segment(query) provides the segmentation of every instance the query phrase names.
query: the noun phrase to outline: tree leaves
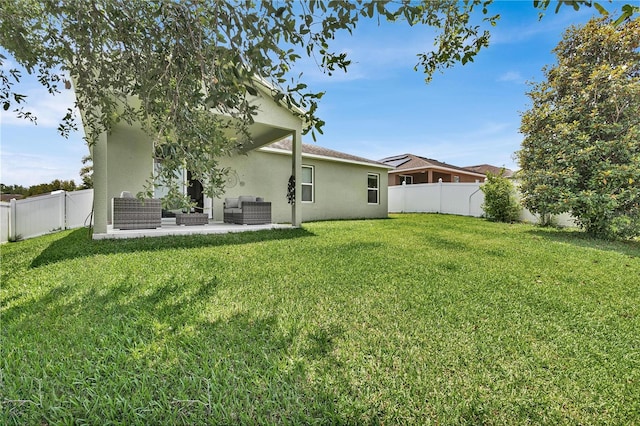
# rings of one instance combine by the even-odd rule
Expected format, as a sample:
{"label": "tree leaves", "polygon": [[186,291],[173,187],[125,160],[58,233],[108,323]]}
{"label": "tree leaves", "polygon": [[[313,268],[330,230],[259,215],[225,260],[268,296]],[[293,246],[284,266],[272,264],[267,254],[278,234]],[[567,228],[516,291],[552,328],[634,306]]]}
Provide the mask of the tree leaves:
{"label": "tree leaves", "polygon": [[609,237],[630,237],[640,234],[640,105],[640,17],[616,27],[607,18],[589,21],[584,27],[568,29],[555,51],[558,64],[544,70],[547,80],[535,85],[529,94],[533,107],[522,115],[521,131],[525,136],[518,157],[522,169],[519,173],[524,203],[531,210],[545,216],[550,213],[571,212],[581,226],[594,235]]}
{"label": "tree leaves", "polygon": [[[304,132],[321,133],[324,122],[317,115],[317,102],[322,95],[305,84],[301,75],[296,76],[297,61],[305,54],[314,59],[321,71],[329,75],[340,71],[347,72],[351,62],[347,54],[333,49],[333,41],[339,33],[353,31],[361,19],[403,21],[409,25],[427,25],[435,30],[435,49],[419,54],[416,69],[422,68],[428,82],[435,73],[455,64],[472,62],[477,54],[489,44],[489,32],[480,29],[485,22],[495,26],[500,15],[491,15],[491,0],[443,1],[428,0],[393,2],[366,0],[345,1],[273,2],[240,2],[185,0],[104,0],[68,2],[0,1],[0,45],[52,94],[59,92],[59,84],[75,89],[78,106],[83,113],[87,143],[94,144],[102,134],[110,132],[116,122],[140,123],[152,140],[167,169],[188,168],[195,175],[212,183],[205,190],[209,195],[217,192],[219,157],[230,153],[248,141],[248,129],[257,110],[246,95],[259,96],[254,78],[273,86],[273,99],[293,108],[308,126]],[[26,100],[19,93],[20,73],[0,67],[0,101],[6,111]],[[59,129],[64,136],[74,129],[74,117],[64,116]],[[15,115],[35,121],[35,115],[16,107]],[[228,116],[232,122],[211,119],[209,110]],[[587,1],[560,1],[574,6],[589,5]],[[549,0],[533,2],[536,7],[547,8]],[[623,10],[632,13],[635,9],[631,7]]]}

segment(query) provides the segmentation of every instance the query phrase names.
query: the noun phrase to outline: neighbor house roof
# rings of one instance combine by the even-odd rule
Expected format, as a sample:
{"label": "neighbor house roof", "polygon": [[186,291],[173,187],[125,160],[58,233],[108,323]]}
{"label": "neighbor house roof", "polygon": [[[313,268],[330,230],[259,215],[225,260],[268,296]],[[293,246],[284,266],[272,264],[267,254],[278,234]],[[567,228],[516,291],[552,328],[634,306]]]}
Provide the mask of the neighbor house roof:
{"label": "neighbor house roof", "polygon": [[486,174],[488,171],[495,175],[499,175],[501,170],[504,169],[504,177],[513,177],[514,171],[510,169],[491,165],[487,164],[482,164],[480,165],[470,166],[466,166],[465,168],[479,173]]}
{"label": "neighbor house roof", "polygon": [[[312,157],[337,161],[347,162],[359,164],[370,165],[392,169],[389,165],[380,162],[349,154],[333,150],[316,145],[306,144],[302,143],[302,157]],[[285,139],[261,148],[264,151],[275,151],[291,153],[292,149],[292,143],[291,139]]]}
{"label": "neighbor house roof", "polygon": [[1,201],[5,202],[9,202],[12,198],[13,199],[19,200],[25,198],[24,195],[20,194],[0,194]]}
{"label": "neighbor house roof", "polygon": [[476,175],[484,177],[484,174],[465,168],[438,161],[433,159],[423,157],[412,154],[404,154],[396,156],[387,157],[378,161],[393,167],[395,168],[394,172],[404,172],[414,170],[430,169],[429,168],[463,172],[470,175]]}

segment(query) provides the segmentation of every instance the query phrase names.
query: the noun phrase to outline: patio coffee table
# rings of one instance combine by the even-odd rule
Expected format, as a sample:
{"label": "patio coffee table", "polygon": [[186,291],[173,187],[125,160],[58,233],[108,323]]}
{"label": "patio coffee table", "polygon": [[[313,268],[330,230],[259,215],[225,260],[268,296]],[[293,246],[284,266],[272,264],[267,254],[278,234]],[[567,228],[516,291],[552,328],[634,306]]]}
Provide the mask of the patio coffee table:
{"label": "patio coffee table", "polygon": [[191,226],[194,225],[204,225],[208,224],[208,215],[205,213],[176,213],[176,224],[179,225]]}

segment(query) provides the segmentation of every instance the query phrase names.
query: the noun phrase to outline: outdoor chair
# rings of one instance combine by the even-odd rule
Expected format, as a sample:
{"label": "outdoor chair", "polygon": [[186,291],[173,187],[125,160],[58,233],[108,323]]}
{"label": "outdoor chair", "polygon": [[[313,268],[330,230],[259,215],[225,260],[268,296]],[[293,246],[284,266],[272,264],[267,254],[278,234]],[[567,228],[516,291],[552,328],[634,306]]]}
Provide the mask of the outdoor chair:
{"label": "outdoor chair", "polygon": [[126,191],[121,194],[121,197],[114,197],[112,208],[113,228],[122,230],[141,229],[154,229],[161,226],[162,211],[160,199],[147,199],[141,200],[134,197]]}
{"label": "outdoor chair", "polygon": [[241,196],[238,198],[225,198],[223,210],[223,221],[226,223],[245,224],[249,225],[258,224],[264,224],[271,223],[271,202],[265,202],[262,197],[246,196]]}

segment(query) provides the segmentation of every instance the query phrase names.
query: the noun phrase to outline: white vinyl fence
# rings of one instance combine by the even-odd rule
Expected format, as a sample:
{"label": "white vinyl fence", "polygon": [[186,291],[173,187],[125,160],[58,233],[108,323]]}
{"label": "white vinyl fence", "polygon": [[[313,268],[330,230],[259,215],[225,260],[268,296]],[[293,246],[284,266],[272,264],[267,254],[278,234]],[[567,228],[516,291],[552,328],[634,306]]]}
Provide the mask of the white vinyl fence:
{"label": "white vinyl fence", "polygon": [[[411,213],[415,212],[452,214],[477,217],[483,216],[484,212],[481,206],[484,202],[484,194],[480,189],[482,183],[435,183],[431,184],[419,184],[388,186],[388,212],[393,213]],[[577,225],[568,213],[552,217],[553,222],[560,226],[573,227]],[[539,218],[526,209],[522,209],[521,220],[526,222],[537,223]]]}
{"label": "white vinyl fence", "polygon": [[36,196],[21,200],[12,200],[8,203],[4,202],[0,204],[0,242],[4,243],[11,240],[31,238],[60,230],[78,228],[89,224],[93,201],[93,189],[71,192],[57,191],[49,195]]}
{"label": "white vinyl fence", "polygon": [[417,184],[393,186],[388,186],[388,212],[418,212],[441,213],[479,217],[484,214],[481,206],[484,201],[484,195],[480,189],[480,183],[435,183],[431,184]]}

